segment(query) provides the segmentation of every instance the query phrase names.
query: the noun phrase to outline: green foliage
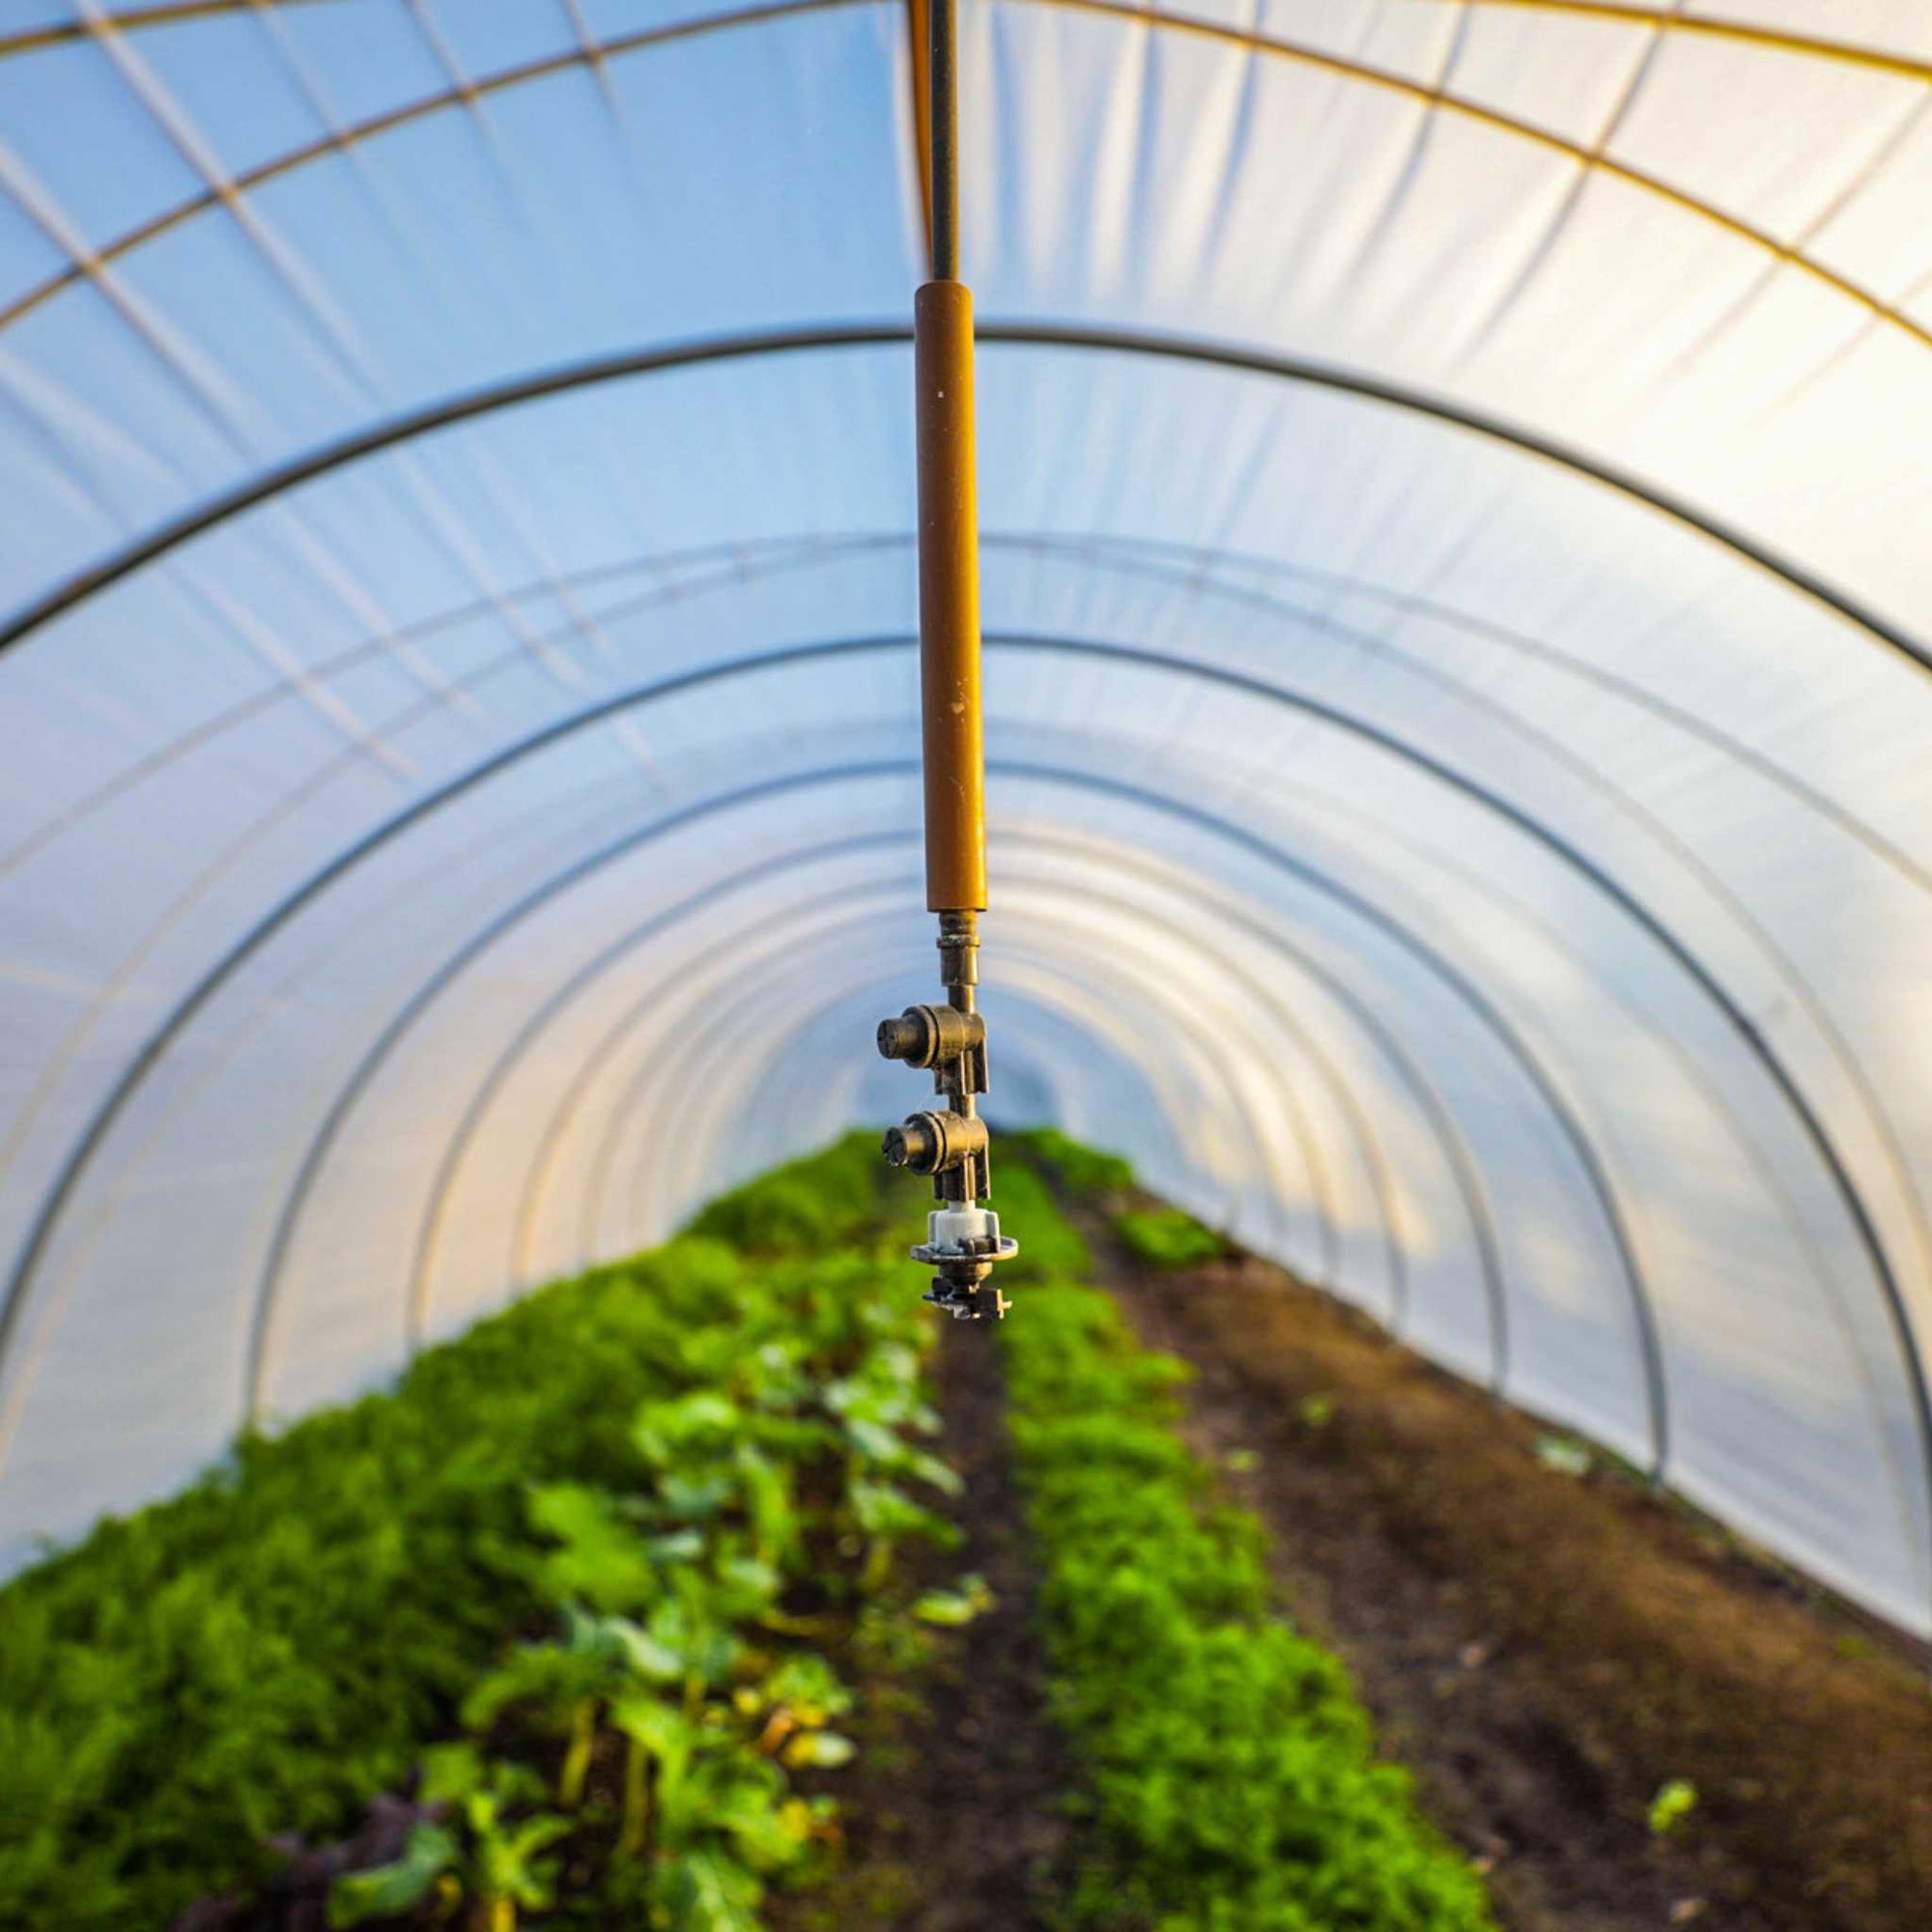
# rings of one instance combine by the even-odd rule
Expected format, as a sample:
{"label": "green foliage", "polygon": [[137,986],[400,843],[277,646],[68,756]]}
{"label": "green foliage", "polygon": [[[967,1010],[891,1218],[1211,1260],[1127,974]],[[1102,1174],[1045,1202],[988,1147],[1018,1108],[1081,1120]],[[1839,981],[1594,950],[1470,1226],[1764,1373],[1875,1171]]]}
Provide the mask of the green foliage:
{"label": "green foliage", "polygon": [[812,1158],[772,1172],[713,1201],[689,1227],[690,1235],[719,1240],[748,1255],[829,1253],[875,1233],[883,1177],[877,1139],[868,1133],[854,1132]]}
{"label": "green foliage", "polygon": [[[914,1342],[924,1326],[896,1262],[748,1260],[718,1236],[752,1230],[761,1256],[841,1241],[868,1246],[898,1207],[866,1135],[728,1196],[689,1235],[643,1258],[550,1288],[418,1359],[395,1388],[238,1445],[230,1459],[183,1494],[98,1531],[0,1592],[0,1923],[26,1932],[151,1932],[207,1890],[249,1883],[272,1865],[270,1833],[343,1834],[374,1793],[396,1786],[497,1662],[502,1634],[570,1599],[591,1613],[629,1614],[704,1675],[718,1617],[771,1605],[774,1567],[792,1559],[801,1528],[788,1464],[820,1444],[855,1458],[851,1483],[918,1484],[925,1453],[894,1435],[890,1458],[858,1458],[848,1428],[875,1411],[800,1418],[794,1399],[825,1363],[903,1417],[921,1409]],[[651,1523],[632,1520],[626,1505],[650,1474],[636,1430],[657,1436],[689,1424],[695,1447],[662,1486],[670,1502]],[[668,1587],[679,1531],[729,1528],[707,1557],[705,1605]],[[702,1388],[763,1418],[749,1430],[673,1406]]]}
{"label": "green foliage", "polygon": [[1177,1269],[1198,1266],[1222,1258],[1230,1252],[1228,1241],[1180,1209],[1172,1208],[1149,1210],[1131,1210],[1118,1214],[1113,1225],[1130,1249],[1145,1263],[1158,1269]]}
{"label": "green foliage", "polygon": [[668,1868],[657,1891],[668,1911],[668,1923],[672,1932],[760,1932],[756,1910],[759,1894],[754,1882],[727,1861],[700,1852],[686,1856]]}
{"label": "green foliage", "polygon": [[[798,1866],[828,1821],[825,1803],[798,1799],[786,1773],[840,1769],[857,1747],[832,1725],[853,1701],[829,1661],[797,1641],[803,1621],[784,1608],[787,1587],[805,1581],[815,1598],[883,1585],[896,1542],[947,1526],[917,1499],[916,1491],[956,1487],[957,1478],[921,1444],[938,1427],[922,1383],[922,1348],[931,1337],[896,1268],[837,1256],[805,1264],[772,1262],[749,1276],[725,1322],[733,1347],[719,1350],[695,1331],[684,1353],[707,1378],[640,1405],[628,1434],[635,1464],[625,1491],[551,1484],[530,1494],[531,1531],[558,1545],[534,1565],[560,1610],[552,1633],[517,1644],[465,1700],[463,1719],[502,1762],[555,1764],[554,1801],[577,1861],[606,1862],[603,1900],[652,1925],[751,1923],[768,1876]],[[503,1877],[527,1840],[514,1834],[547,1818],[526,1797],[524,1813],[465,1814],[463,1840],[471,1853],[458,1889],[494,1932],[529,1899]]]}
{"label": "green foliage", "polygon": [[0,1813],[0,1922],[31,1926],[158,1925],[199,1891],[263,1868],[257,1842],[277,1830],[322,1834],[345,1828],[368,1794],[396,1782],[491,1653],[498,1631],[535,1607],[533,1581],[521,1560],[525,1484],[532,1477],[599,1474],[622,1452],[621,1418],[661,1378],[677,1342],[674,1312],[727,1294],[739,1272],[734,1257],[687,1243],[631,1270],[608,1270],[535,1297],[417,1364],[399,1389],[305,1421],[277,1439],[243,1442],[230,1463],[182,1496],[117,1523],[0,1593],[0,1756],[15,1759],[14,1740],[57,1741],[61,1776],[36,1780]]}
{"label": "green foliage", "polygon": [[961,1577],[957,1589],[926,1591],[914,1605],[912,1613],[919,1621],[938,1627],[956,1628],[969,1624],[996,1606],[996,1600],[983,1577],[977,1574]]}
{"label": "green foliage", "polygon": [[995,1204],[1000,1212],[1003,1232],[1017,1236],[1022,1247],[1019,1256],[999,1267],[998,1283],[1009,1291],[1037,1282],[1087,1274],[1094,1262],[1087,1241],[1055,1205],[1052,1192],[1035,1166],[1031,1150],[1037,1134],[1020,1143],[1025,1155],[1014,1159],[1003,1144],[993,1151]]}
{"label": "green foliage", "polygon": [[424,1801],[449,1809],[458,1822],[451,1830],[432,1823],[415,1828],[400,1861],[339,1880],[330,1892],[328,1916],[331,1926],[350,1926],[409,1912],[437,1894],[470,1901],[472,1921],[484,1932],[511,1932],[519,1909],[542,1909],[554,1902],[556,1861],[542,1855],[572,1829],[569,1821],[553,1813],[526,1808],[534,1784],[521,1767],[488,1764],[467,1747],[457,1746],[433,1754],[423,1783]]}
{"label": "green foliage", "polygon": [[1337,1661],[1272,1615],[1262,1536],[1252,1516],[1215,1506],[1208,1474],[1174,1433],[1181,1366],[1136,1348],[1108,1298],[1090,1289],[1060,1284],[1036,1292],[1005,1325],[1014,1446],[1044,1575],[1040,1596],[1054,1675],[1054,1707],[1077,1752],[1099,1850],[1072,1903],[1077,1923],[1145,1923],[1177,1932],[1484,1932],[1492,1924],[1477,1876],[1416,1814],[1406,1774],[1375,1760],[1368,1720]]}
{"label": "green foliage", "polygon": [[1040,1163],[1059,1183],[1073,1193],[1103,1196],[1126,1191],[1135,1185],[1132,1165],[1119,1155],[1093,1149],[1047,1125],[1007,1137]]}
{"label": "green foliage", "polygon": [[439,1883],[460,1861],[460,1847],[454,1835],[440,1825],[424,1824],[414,1827],[401,1860],[344,1877],[333,1886],[327,1910],[330,1927],[353,1927],[371,1919],[402,1916],[433,1897]]}
{"label": "green foliage", "polygon": [[1648,1824],[1652,1834],[1660,1836],[1668,1835],[1679,1828],[1697,1805],[1699,1795],[1694,1784],[1687,1779],[1670,1779],[1662,1786],[1654,1798],[1648,1811]]}
{"label": "green foliage", "polygon": [[1338,1406],[1336,1398],[1331,1393],[1317,1391],[1299,1398],[1294,1405],[1294,1414],[1305,1427],[1318,1430],[1324,1428],[1333,1420]]}
{"label": "green foliage", "polygon": [[[338,1882],[329,1914],[343,1927],[403,1914],[505,1932],[528,1913],[672,1932],[754,1932],[767,1883],[801,1869],[831,1828],[830,1800],[798,1795],[790,1775],[843,1765],[852,1693],[818,1650],[830,1605],[853,1620],[865,1668],[915,1669],[939,1627],[968,1622],[989,1603],[978,1578],[897,1608],[881,1593],[907,1540],[953,1534],[933,1504],[957,1482],[929,1447],[938,1427],[922,1377],[932,1329],[899,1252],[923,1229],[921,1191],[886,1179],[868,1135],[733,1192],[655,1254],[549,1289],[417,1361],[395,1389],[248,1442],[186,1494],[115,1523],[0,1592],[0,1923],[26,1932],[147,1932],[200,1894],[260,1876],[270,1833],[339,1836],[373,1794],[416,1777],[424,1816],[393,1863]],[[1085,1922],[1148,1922],[1170,1932],[1471,1932],[1488,1924],[1476,1881],[1415,1819],[1402,1775],[1374,1763],[1366,1722],[1337,1664],[1270,1617],[1257,1525],[1212,1504],[1205,1473],[1171,1430],[1179,1365],[1133,1350],[1104,1298],[1052,1281],[1089,1266],[1088,1252],[1026,1160],[1001,1165],[999,1207],[1026,1249],[1010,1279],[1035,1283],[1008,1324],[1015,1446],[1047,1572],[1042,1593],[1062,1719],[1078,1748],[1101,1857],[1075,1907]],[[1065,1184],[1123,1191],[1126,1167],[1047,1135],[1027,1141]]]}
{"label": "green foliage", "polygon": [[1535,1458],[1545,1467],[1566,1476],[1582,1477],[1591,1473],[1595,1459],[1589,1446],[1570,1436],[1548,1433],[1538,1435],[1534,1445]]}

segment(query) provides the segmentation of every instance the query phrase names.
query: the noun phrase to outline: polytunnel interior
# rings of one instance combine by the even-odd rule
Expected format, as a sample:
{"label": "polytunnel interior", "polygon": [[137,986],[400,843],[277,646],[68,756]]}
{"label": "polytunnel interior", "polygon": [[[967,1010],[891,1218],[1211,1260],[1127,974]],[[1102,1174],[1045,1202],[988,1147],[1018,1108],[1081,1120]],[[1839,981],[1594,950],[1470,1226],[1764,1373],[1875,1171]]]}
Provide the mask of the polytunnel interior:
{"label": "polytunnel interior", "polygon": [[[1932,557],[1921,538],[1932,468],[1932,26],[1919,7],[1747,6],[1724,17],[1544,0],[1143,11],[1107,0],[985,0],[963,10],[964,226],[978,304],[996,1119],[1047,1120],[1131,1156],[1152,1185],[1469,1378],[1596,1439],[1861,1605],[1932,1636]],[[0,780],[0,1542],[10,1565],[186,1480],[245,1425],[336,1402],[540,1281],[662,1238],[719,1188],[900,1104],[867,1052],[869,1023],[931,971],[919,882],[917,614],[908,299],[924,256],[908,8],[883,0],[800,0],[755,9],[342,0],[68,11],[44,0],[0,35],[0,472],[6,476]]]}

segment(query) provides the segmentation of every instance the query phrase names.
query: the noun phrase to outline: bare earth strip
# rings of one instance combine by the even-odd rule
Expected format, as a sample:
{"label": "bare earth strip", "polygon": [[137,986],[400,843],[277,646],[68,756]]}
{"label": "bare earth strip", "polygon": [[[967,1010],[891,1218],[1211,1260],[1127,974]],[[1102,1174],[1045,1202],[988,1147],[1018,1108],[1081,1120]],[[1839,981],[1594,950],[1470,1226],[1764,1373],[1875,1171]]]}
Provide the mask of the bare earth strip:
{"label": "bare earth strip", "polygon": [[[1083,1218],[1107,1280],[1145,1341],[1195,1364],[1188,1428],[1195,1448],[1231,1469],[1230,1492],[1267,1522],[1284,1599],[1296,1620],[1347,1659],[1378,1720],[1385,1753],[1413,1767],[1433,1815],[1490,1868],[1500,1914],[1513,1932],[1626,1932],[1690,1924],[1704,1932],[1925,1932],[1932,1927],[1932,1702],[1922,1662],[1640,1485],[1606,1469],[1578,1478],[1543,1465],[1537,1424],[1435,1370],[1330,1299],[1252,1258],[1170,1276],[1143,1272],[1091,1213]],[[1668,1838],[1651,1833],[1650,1801],[1672,1778],[1695,1784],[1697,1805]]]}

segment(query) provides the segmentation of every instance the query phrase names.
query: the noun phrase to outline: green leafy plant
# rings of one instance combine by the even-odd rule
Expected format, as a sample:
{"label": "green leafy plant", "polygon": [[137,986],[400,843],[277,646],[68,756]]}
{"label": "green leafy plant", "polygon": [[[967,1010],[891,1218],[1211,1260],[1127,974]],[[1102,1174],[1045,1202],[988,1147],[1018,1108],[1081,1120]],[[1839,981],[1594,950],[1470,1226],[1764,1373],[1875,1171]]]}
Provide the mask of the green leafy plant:
{"label": "green leafy plant", "polygon": [[1047,1125],[1006,1137],[1045,1169],[1059,1184],[1075,1193],[1094,1197],[1127,1192],[1134,1184],[1134,1173],[1130,1163],[1119,1155],[1093,1149]]}
{"label": "green leafy plant", "polygon": [[1676,1831],[1696,1807],[1699,1798],[1696,1786],[1688,1779],[1674,1778],[1663,1783],[1653,1799],[1647,1814],[1648,1829],[1655,1836],[1665,1836]]}
{"label": "green leafy plant", "polygon": [[331,1926],[355,1926],[371,1918],[399,1916],[440,1893],[450,1904],[467,1903],[469,1932],[514,1932],[519,1910],[542,1910],[554,1900],[555,1867],[544,1853],[572,1831],[571,1821],[534,1806],[543,1787],[524,1767],[486,1761],[468,1745],[455,1745],[429,1754],[420,1792],[424,1804],[449,1814],[450,1822],[417,1825],[401,1861],[340,1879],[331,1890],[328,1912]]}
{"label": "green leafy plant", "polygon": [[[620,1616],[677,1659],[679,1700],[694,1674],[714,1702],[747,1644],[779,1618],[782,1578],[815,1534],[828,1548],[857,1522],[861,1481],[891,1482],[913,1511],[926,1476],[919,1350],[926,1329],[898,1262],[914,1190],[892,1194],[870,1137],[861,1135],[721,1201],[692,1233],[644,1257],[545,1289],[417,1360],[394,1387],[238,1446],[221,1465],[180,1496],[114,1522],[0,1590],[0,1923],[28,1932],[152,1932],[205,1892],[248,1886],[273,1869],[272,1834],[322,1842],[350,1832],[374,1794],[397,1788],[505,1659],[504,1635],[554,1620],[551,1644],[570,1650],[569,1603],[588,1617]],[[594,1779],[586,1752],[613,1705],[562,1683],[585,1660],[554,1656],[515,1667],[559,1672],[553,1698],[528,1701],[514,1719],[550,1792],[582,1803]],[[883,1435],[860,1440],[813,1391],[850,1379],[901,1393]],[[815,1527],[796,1472],[823,1457],[831,1520]],[[674,1467],[655,1468],[637,1436],[683,1427]],[[787,1257],[785,1242],[850,1247],[829,1261]],[[921,1527],[909,1513],[895,1523],[894,1545]]]}
{"label": "green leafy plant", "polygon": [[[937,1428],[923,1367],[931,1333],[901,1261],[924,1204],[885,1183],[868,1135],[730,1194],[655,1254],[546,1290],[416,1362],[395,1387],[238,1450],[186,1494],[114,1524],[0,1592],[0,1923],[34,1932],[145,1932],[216,1888],[243,1888],[269,1865],[270,1833],[327,1839],[419,1771],[417,1818],[397,1858],[336,1882],[332,1922],[466,1918],[474,1932],[506,1932],[529,1915],[688,1932],[755,1929],[769,1883],[794,1882],[832,1829],[832,1800],[795,1787],[850,1760],[852,1693],[819,1644],[839,1617],[866,1670],[907,1671],[991,1601],[977,1577],[906,1603],[889,1595],[907,1543],[957,1541],[938,1507],[958,1483],[929,1446]],[[1186,1372],[1132,1349],[1104,1299],[1056,1282],[1089,1267],[1088,1248],[1026,1161],[1005,1162],[999,1206],[1026,1245],[1009,1277],[1029,1290],[1009,1324],[1016,1451],[1040,1548],[1057,1712],[1075,1747],[1096,1855],[1075,1915],[1207,1932],[1470,1932],[1486,1923],[1476,1882],[1415,1817],[1401,1775],[1373,1761],[1366,1722],[1337,1664],[1272,1617],[1254,1521],[1213,1506],[1208,1474],[1173,1435],[1172,1391]],[[1125,1165],[1035,1135],[1060,1182],[1124,1192]]]}
{"label": "green leafy plant", "polygon": [[1113,1226],[1130,1250],[1147,1264],[1159,1269],[1178,1269],[1201,1265],[1224,1257],[1231,1251],[1225,1239],[1179,1208],[1161,1208],[1146,1210],[1129,1210],[1117,1216]]}
{"label": "green leafy plant", "polygon": [[1094,1264],[1088,1241],[1057,1207],[1051,1190],[1033,1164],[1032,1157],[1005,1158],[995,1152],[996,1195],[1004,1228],[1020,1237],[1020,1255],[1001,1267],[1000,1280],[1011,1290],[1033,1283],[1086,1275]]}
{"label": "green leafy plant", "polygon": [[1534,1443],[1534,1453],[1539,1463],[1554,1472],[1571,1477],[1581,1477],[1590,1473],[1595,1459],[1589,1446],[1570,1436],[1547,1433],[1539,1435]]}
{"label": "green leafy plant", "polygon": [[401,1917],[440,1893],[453,1904],[461,1895],[454,1874],[462,1854],[455,1833],[439,1824],[423,1823],[413,1828],[401,1860],[342,1877],[333,1885],[327,1913],[331,1927],[353,1927],[373,1919]]}
{"label": "green leafy plant", "polygon": [[922,1622],[940,1627],[960,1627],[975,1621],[996,1606],[996,1601],[982,1577],[970,1575],[960,1579],[957,1589],[926,1591],[913,1605],[913,1615]]}
{"label": "green leafy plant", "polygon": [[1251,1515],[1215,1506],[1213,1476],[1175,1434],[1181,1365],[1139,1350],[1104,1294],[1065,1282],[1038,1288],[1001,1331],[1009,1369],[1011,1437],[1042,1568],[1041,1605],[1053,1672],[1053,1710],[1072,1742],[1096,1846],[1070,1904],[1076,1924],[1152,1924],[1178,1932],[1487,1932],[1491,1922],[1479,1877],[1418,1815],[1405,1773],[1376,1760],[1369,1722],[1339,1663],[1273,1612],[1260,1527]]}
{"label": "green leafy plant", "polygon": [[668,1864],[656,1889],[671,1932],[758,1932],[759,1921],[755,1912],[761,1894],[754,1879],[730,1861],[713,1854],[697,1850]]}

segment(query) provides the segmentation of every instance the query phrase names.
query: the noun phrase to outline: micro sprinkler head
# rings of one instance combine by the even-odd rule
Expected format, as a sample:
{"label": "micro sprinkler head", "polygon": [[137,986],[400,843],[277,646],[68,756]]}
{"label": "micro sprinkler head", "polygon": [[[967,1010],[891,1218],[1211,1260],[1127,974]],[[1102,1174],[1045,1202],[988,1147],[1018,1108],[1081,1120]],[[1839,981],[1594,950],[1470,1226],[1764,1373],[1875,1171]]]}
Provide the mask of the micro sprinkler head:
{"label": "micro sprinkler head", "polygon": [[[931,1178],[938,1206],[928,1215],[927,1240],[911,1250],[912,1258],[934,1268],[934,1279],[925,1298],[959,1319],[1001,1318],[1009,1304],[987,1279],[995,1264],[1017,1254],[1017,1242],[1002,1235],[997,1214],[980,1204],[991,1192],[988,1129],[976,1111],[977,1096],[988,1087],[984,1021],[969,1006],[913,1009],[879,1025],[877,1038],[881,1055],[932,1070],[936,1093],[945,1096],[945,1105],[912,1114],[883,1134],[882,1151],[890,1166]],[[949,990],[970,1003],[972,981],[963,980]]]}

